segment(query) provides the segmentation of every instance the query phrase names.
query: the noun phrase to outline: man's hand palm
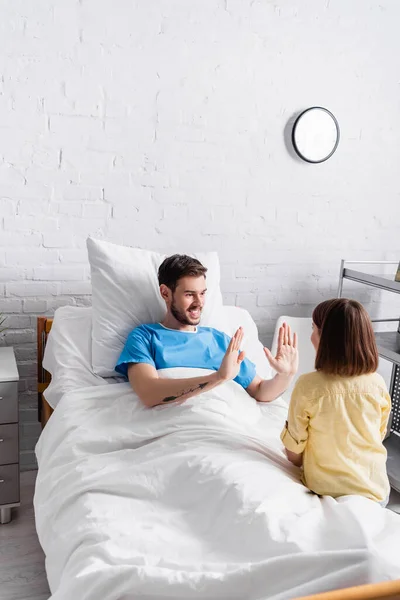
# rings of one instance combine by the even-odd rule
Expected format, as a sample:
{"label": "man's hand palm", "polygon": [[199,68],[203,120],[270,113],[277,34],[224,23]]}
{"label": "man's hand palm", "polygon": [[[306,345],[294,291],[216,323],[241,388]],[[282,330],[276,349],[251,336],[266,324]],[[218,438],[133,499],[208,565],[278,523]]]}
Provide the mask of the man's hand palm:
{"label": "man's hand palm", "polygon": [[245,357],[245,352],[240,352],[240,347],[243,337],[243,331],[241,326],[235,333],[230,342],[223,359],[219,371],[219,373],[222,379],[227,381],[233,379],[238,375],[242,361]]}

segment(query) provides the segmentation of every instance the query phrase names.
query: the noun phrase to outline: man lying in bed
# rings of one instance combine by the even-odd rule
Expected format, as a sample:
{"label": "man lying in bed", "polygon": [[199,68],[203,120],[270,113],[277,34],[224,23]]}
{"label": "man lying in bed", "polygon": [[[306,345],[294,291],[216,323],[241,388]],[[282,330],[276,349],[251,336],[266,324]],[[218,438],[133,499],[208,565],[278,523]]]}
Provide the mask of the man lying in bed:
{"label": "man lying in bed", "polygon": [[[116,367],[116,371],[128,377],[132,388],[146,406],[150,407],[169,402],[187,400],[232,379],[242,386],[252,397],[261,402],[269,402],[281,395],[289,385],[298,368],[298,356],[296,334],[291,338],[290,326],[283,325],[280,330],[276,358],[264,347],[265,354],[276,374],[271,380],[264,380],[256,374],[255,365],[245,357],[245,353],[240,348],[244,332],[240,327],[231,339],[222,332],[210,327],[198,327],[206,297],[206,269],[197,259],[184,255],[174,255],[165,259],[159,268],[158,275],[161,295],[166,304],[167,312],[162,323],[146,324],[135,328],[129,335]],[[204,376],[181,379],[160,378],[156,370],[170,367],[187,367],[208,369],[216,372]]]}

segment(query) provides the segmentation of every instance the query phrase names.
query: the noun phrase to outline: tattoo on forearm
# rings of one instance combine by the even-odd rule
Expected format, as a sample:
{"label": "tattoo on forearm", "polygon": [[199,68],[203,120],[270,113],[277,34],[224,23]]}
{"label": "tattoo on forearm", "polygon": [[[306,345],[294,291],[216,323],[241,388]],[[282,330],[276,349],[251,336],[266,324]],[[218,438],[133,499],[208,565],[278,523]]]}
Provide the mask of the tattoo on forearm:
{"label": "tattoo on forearm", "polygon": [[182,391],[181,393],[175,396],[170,396],[163,399],[163,402],[170,402],[176,400],[185,395],[198,390],[200,389],[201,390],[208,385],[209,382],[204,382],[206,383],[201,383],[197,386],[193,388],[190,388],[187,390]]}

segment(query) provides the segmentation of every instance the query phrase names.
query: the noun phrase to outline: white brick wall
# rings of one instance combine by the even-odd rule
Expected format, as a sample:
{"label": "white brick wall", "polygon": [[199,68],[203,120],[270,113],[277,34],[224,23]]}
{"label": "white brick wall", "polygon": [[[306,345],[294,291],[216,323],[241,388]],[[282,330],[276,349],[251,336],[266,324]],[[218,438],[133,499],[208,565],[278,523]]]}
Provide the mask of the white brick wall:
{"label": "white brick wall", "polygon": [[[85,240],[89,233],[118,242],[169,252],[214,249],[220,253],[225,301],[247,307],[256,320],[265,343],[269,343],[275,319],[282,312],[307,316],[318,301],[335,294],[340,258],[400,260],[400,181],[397,173],[400,160],[399,66],[400,46],[398,31],[400,6],[397,0],[266,1],[262,0],[156,0],[139,2],[102,0],[35,0],[4,0],[0,6],[0,34],[2,53],[0,76],[0,309],[10,315],[8,330],[0,342],[15,345],[21,374],[22,464],[33,464],[32,451],[37,434],[34,356],[36,315],[51,314],[59,305],[90,303]],[[312,105],[324,105],[338,117],[342,137],[336,154],[322,165],[310,165],[294,158],[288,147],[291,120],[300,111]],[[377,314],[381,294],[347,285]],[[399,315],[395,305],[390,316]]]}

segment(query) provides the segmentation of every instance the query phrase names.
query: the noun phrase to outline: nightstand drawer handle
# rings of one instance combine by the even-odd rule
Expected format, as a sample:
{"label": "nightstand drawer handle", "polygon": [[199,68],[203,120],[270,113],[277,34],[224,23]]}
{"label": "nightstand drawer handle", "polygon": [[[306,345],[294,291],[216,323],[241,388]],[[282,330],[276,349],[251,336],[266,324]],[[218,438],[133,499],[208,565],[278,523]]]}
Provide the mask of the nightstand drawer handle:
{"label": "nightstand drawer handle", "polygon": [[0,396],[0,400],[3,400],[3,397]]}
{"label": "nightstand drawer handle", "polygon": [[0,484],[5,482],[4,481],[3,479],[0,479]]}
{"label": "nightstand drawer handle", "polygon": [[0,443],[4,442],[4,439],[0,438]]}

